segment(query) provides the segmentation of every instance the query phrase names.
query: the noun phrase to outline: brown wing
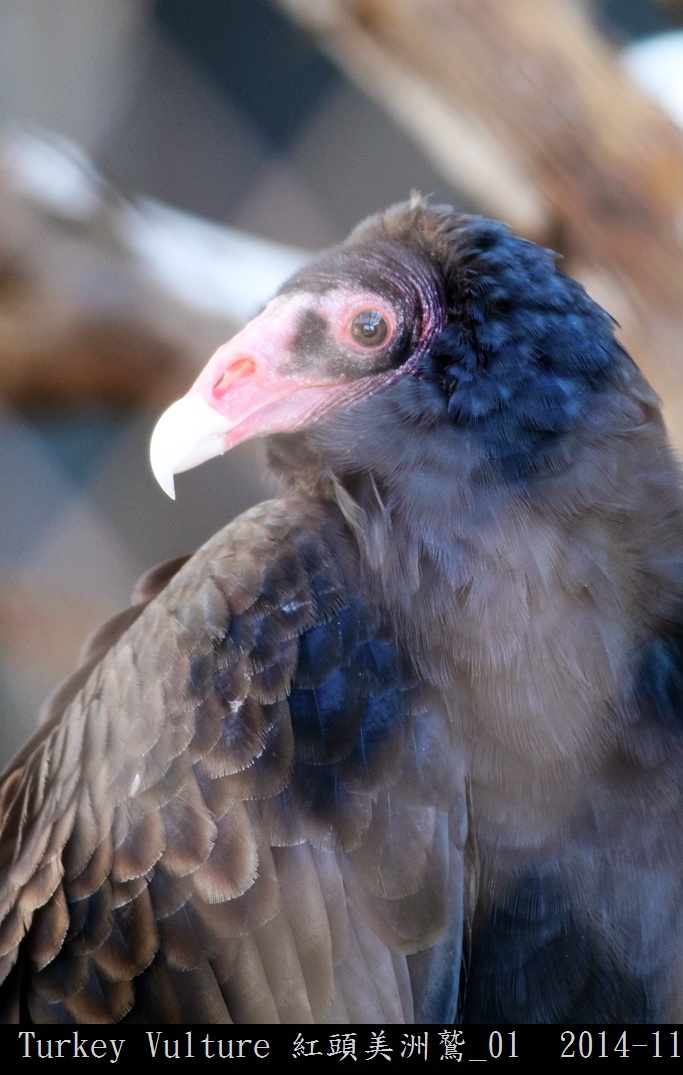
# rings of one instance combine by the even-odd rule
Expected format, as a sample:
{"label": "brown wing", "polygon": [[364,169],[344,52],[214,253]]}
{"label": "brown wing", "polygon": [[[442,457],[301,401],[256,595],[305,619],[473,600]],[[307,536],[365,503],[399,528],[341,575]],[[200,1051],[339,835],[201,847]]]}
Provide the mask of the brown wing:
{"label": "brown wing", "polygon": [[[158,597],[125,613],[120,623],[92,639],[77,679],[54,699],[42,728],[7,771],[0,794],[0,968],[5,1019],[42,1022],[151,1021],[401,1021],[453,1017],[459,975],[463,901],[464,779],[439,706],[413,682],[386,626],[360,595],[355,547],[335,511],[292,499],[261,505],[226,528],[171,577]],[[168,581],[162,575],[148,579],[139,596],[146,600]]]}

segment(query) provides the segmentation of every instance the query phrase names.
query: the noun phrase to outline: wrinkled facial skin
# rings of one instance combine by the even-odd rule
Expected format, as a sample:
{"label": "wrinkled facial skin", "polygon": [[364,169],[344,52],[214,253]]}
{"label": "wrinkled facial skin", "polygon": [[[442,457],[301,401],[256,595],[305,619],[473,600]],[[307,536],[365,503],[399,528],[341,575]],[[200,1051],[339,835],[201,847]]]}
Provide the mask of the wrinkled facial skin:
{"label": "wrinkled facial skin", "polygon": [[277,296],[303,298],[302,307],[290,356],[281,367],[282,372],[297,372],[314,368],[336,379],[353,380],[399,368],[412,358],[413,364],[427,351],[443,321],[443,296],[438,275],[419,251],[407,251],[402,244],[376,242],[347,248],[342,247],[314,262],[286,282]]}

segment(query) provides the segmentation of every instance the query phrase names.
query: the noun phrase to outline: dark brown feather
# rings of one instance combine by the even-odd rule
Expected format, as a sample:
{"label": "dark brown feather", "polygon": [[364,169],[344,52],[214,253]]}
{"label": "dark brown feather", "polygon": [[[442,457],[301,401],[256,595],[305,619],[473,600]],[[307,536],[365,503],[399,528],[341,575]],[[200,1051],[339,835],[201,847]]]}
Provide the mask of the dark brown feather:
{"label": "dark brown feather", "polygon": [[[435,941],[443,930],[443,910],[424,898],[446,866],[442,850],[435,854],[435,818],[443,806],[423,805],[409,781],[402,791],[381,790],[396,779],[395,761],[413,740],[407,706],[386,741],[381,763],[370,769],[356,759],[358,728],[345,728],[330,749],[295,747],[288,698],[300,661],[300,637],[317,624],[334,626],[336,613],[357,598],[357,547],[336,510],[290,500],[260,506],[216,537],[192,561],[150,574],[138,591],[153,603],[137,606],[90,640],[84,661],[107,656],[61,695],[31,750],[5,784],[6,809],[3,852],[8,862],[3,892],[16,891],[17,911],[4,920],[5,951],[19,949],[27,1008],[34,1019],[72,1021],[159,1017],[166,1019],[317,1020],[357,1002],[340,995],[368,987],[375,958],[393,961],[386,944],[402,953]],[[404,961],[402,995],[393,969],[377,1010],[404,1018],[409,973]],[[372,662],[359,678],[361,708],[383,682]],[[313,690],[328,674],[319,666],[312,680],[302,667],[301,690]],[[318,768],[340,784],[327,806]],[[353,962],[370,941],[373,954],[358,978]],[[398,925],[413,899],[419,899],[419,920]],[[396,837],[383,847],[381,829],[391,821]],[[374,907],[359,939],[358,916]],[[353,853],[343,870],[336,859],[343,848]],[[380,625],[371,619],[364,629],[370,640]],[[40,776],[59,757],[58,773]]]}
{"label": "dark brown feather", "polygon": [[156,569],[139,583],[134,606],[90,639],[77,674],[46,704],[41,727],[5,772],[0,798],[0,1007],[7,1019],[268,1022],[676,1022],[683,1012],[683,791],[683,501],[680,472],[669,450],[657,400],[615,338],[611,321],[544,251],[512,237],[503,226],[414,200],[370,221],[289,281],[263,313],[214,356],[187,396],[162,416],[152,443],[158,472],[169,490],[173,472],[256,431],[269,434],[269,460],[295,494],[254,508],[213,538],[192,559]]}

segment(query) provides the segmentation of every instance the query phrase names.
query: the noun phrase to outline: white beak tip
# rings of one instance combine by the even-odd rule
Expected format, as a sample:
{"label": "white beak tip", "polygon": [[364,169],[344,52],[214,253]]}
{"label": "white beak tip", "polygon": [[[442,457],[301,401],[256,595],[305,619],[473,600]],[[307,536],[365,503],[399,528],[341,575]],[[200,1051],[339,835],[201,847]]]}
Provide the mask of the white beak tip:
{"label": "white beak tip", "polygon": [[226,419],[209,406],[199,395],[193,394],[184,397],[170,406],[159,419],[153,433],[150,444],[150,462],[155,478],[163,490],[171,499],[175,499],[174,475],[192,468],[222,452],[221,439],[230,427]]}
{"label": "white beak tip", "polygon": [[163,491],[167,494],[170,499],[175,500],[176,496],[174,484],[174,478],[172,474],[169,480],[162,480],[159,476],[155,474],[158,483]]}
{"label": "white beak tip", "polygon": [[173,444],[169,432],[169,423],[166,412],[156,425],[150,444],[149,456],[152,471],[157,482],[161,488],[171,499],[175,499],[174,476],[174,459]]}

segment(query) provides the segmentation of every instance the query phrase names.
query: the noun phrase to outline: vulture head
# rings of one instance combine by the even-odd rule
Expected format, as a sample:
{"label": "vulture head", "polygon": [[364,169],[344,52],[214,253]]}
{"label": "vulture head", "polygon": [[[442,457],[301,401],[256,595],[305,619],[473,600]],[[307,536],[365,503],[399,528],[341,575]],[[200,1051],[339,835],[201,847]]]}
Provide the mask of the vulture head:
{"label": "vulture head", "polygon": [[553,253],[511,235],[504,224],[463,214],[414,198],[360,224],[345,242],[321,255],[287,281],[261,314],[215,353],[186,396],[169,408],[157,425],[150,448],[153,469],[162,487],[173,497],[173,476],[250,438],[268,433],[271,462],[290,484],[310,490],[344,490],[361,510],[390,509],[397,497],[437,524],[445,481],[450,483],[449,514],[460,496],[463,509],[477,487],[513,486],[560,471],[568,454],[567,434],[615,426],[615,415],[605,390],[613,383],[656,406],[656,400],[612,335],[612,319],[587,296],[581,286],[556,267]]}

